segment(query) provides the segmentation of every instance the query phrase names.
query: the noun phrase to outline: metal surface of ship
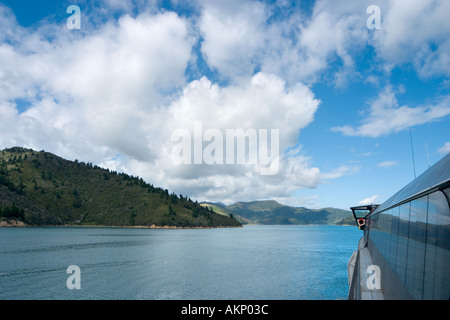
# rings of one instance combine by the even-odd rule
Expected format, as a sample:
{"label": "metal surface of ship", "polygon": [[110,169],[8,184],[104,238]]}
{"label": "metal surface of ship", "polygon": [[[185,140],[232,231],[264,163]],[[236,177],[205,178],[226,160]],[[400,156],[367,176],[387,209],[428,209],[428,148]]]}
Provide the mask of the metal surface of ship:
{"label": "metal surface of ship", "polygon": [[348,264],[349,291],[348,300],[450,300],[450,158],[450,153],[402,189],[381,205],[356,206],[351,208],[357,225],[364,233],[359,242],[357,250],[353,254]]}

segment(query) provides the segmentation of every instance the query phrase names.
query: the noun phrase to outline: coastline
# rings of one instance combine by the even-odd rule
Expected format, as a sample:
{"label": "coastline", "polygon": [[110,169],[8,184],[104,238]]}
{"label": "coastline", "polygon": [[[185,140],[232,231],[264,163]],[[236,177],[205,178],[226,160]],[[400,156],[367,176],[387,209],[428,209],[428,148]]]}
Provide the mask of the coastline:
{"label": "coastline", "polygon": [[191,226],[187,227],[173,226],[158,226],[153,224],[149,226],[130,226],[96,225],[85,225],[77,224],[71,225],[73,224],[57,225],[42,225],[36,226],[32,225],[28,225],[23,222],[19,220],[0,220],[0,228],[25,228],[48,227],[76,227],[83,228],[81,227],[94,228],[124,228],[147,229],[205,229],[228,228],[241,228],[244,226],[207,226],[209,227],[201,226]]}
{"label": "coastline", "polygon": [[0,220],[0,228],[5,227],[29,227],[23,221],[17,220]]}
{"label": "coastline", "polygon": [[[133,226],[129,226],[123,225],[124,226],[112,225],[95,225],[91,224],[87,225],[79,224],[52,225],[28,225],[23,222],[19,220],[0,220],[0,228],[27,228],[50,227],[73,227],[84,228],[82,227],[91,228],[123,228],[146,229],[206,229],[229,228],[243,228],[245,225],[237,226],[213,226],[215,227],[207,226],[187,226],[183,227],[177,226],[158,226],[153,224],[148,226],[144,225]],[[307,226],[326,225],[355,226],[351,224],[302,224]],[[250,225],[260,225],[258,224],[247,224]]]}

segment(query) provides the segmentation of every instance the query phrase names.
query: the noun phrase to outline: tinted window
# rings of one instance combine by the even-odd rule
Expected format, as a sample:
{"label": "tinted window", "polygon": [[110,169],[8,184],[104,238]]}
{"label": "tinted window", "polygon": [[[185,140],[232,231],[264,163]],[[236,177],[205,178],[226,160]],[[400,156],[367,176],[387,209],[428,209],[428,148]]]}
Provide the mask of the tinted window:
{"label": "tinted window", "polygon": [[422,299],[423,281],[424,275],[425,247],[427,231],[427,220],[428,196],[426,196],[411,202],[409,221],[409,234],[407,254],[406,275],[406,287],[414,299]]}
{"label": "tinted window", "polygon": [[429,195],[427,227],[427,236],[425,260],[424,285],[424,299],[444,299],[446,300],[450,298],[450,280],[449,276],[450,254],[450,215],[447,200],[442,192],[436,192]]}
{"label": "tinted window", "polygon": [[395,270],[401,282],[405,284],[406,271],[407,255],[408,243],[409,223],[410,203],[405,204],[400,206],[398,225],[397,250],[396,259]]}
{"label": "tinted window", "polygon": [[390,231],[391,233],[389,245],[389,250],[388,261],[391,266],[392,269],[395,270],[396,264],[397,250],[398,228],[399,207],[398,207],[391,209],[391,224],[390,222],[391,227]]}

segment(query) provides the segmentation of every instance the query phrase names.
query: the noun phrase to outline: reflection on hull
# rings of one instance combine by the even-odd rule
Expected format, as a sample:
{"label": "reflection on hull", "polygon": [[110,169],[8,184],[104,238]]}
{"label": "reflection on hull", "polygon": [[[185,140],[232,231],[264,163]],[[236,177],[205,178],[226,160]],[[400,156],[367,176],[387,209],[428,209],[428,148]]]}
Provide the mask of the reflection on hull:
{"label": "reflection on hull", "polygon": [[450,275],[448,271],[450,260],[450,153],[448,155],[380,206],[374,206],[364,218],[364,228],[361,227],[361,217],[356,217],[355,212],[361,212],[361,207],[352,207],[357,225],[365,232],[357,248],[348,265],[349,279],[349,299],[406,299],[429,300],[446,300],[450,298]]}

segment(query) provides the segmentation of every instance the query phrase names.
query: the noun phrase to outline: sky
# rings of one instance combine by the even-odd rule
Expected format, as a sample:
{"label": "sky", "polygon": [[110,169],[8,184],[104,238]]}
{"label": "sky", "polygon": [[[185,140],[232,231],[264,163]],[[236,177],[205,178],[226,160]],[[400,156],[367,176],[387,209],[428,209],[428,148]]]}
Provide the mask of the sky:
{"label": "sky", "polygon": [[[309,1],[191,0],[136,0],[60,1],[0,0],[0,149],[18,146],[51,152],[67,159],[90,162],[99,166],[141,177],[148,182],[199,201],[210,201],[231,204],[235,202],[272,199],[287,205],[315,208],[332,207],[347,209],[351,206],[383,202],[450,152],[450,18],[450,2],[445,0],[325,0]],[[238,142],[226,134],[239,130],[249,134],[243,162],[239,162]],[[236,149],[226,147],[232,141],[236,142]],[[66,10],[75,4],[80,11]]]}

